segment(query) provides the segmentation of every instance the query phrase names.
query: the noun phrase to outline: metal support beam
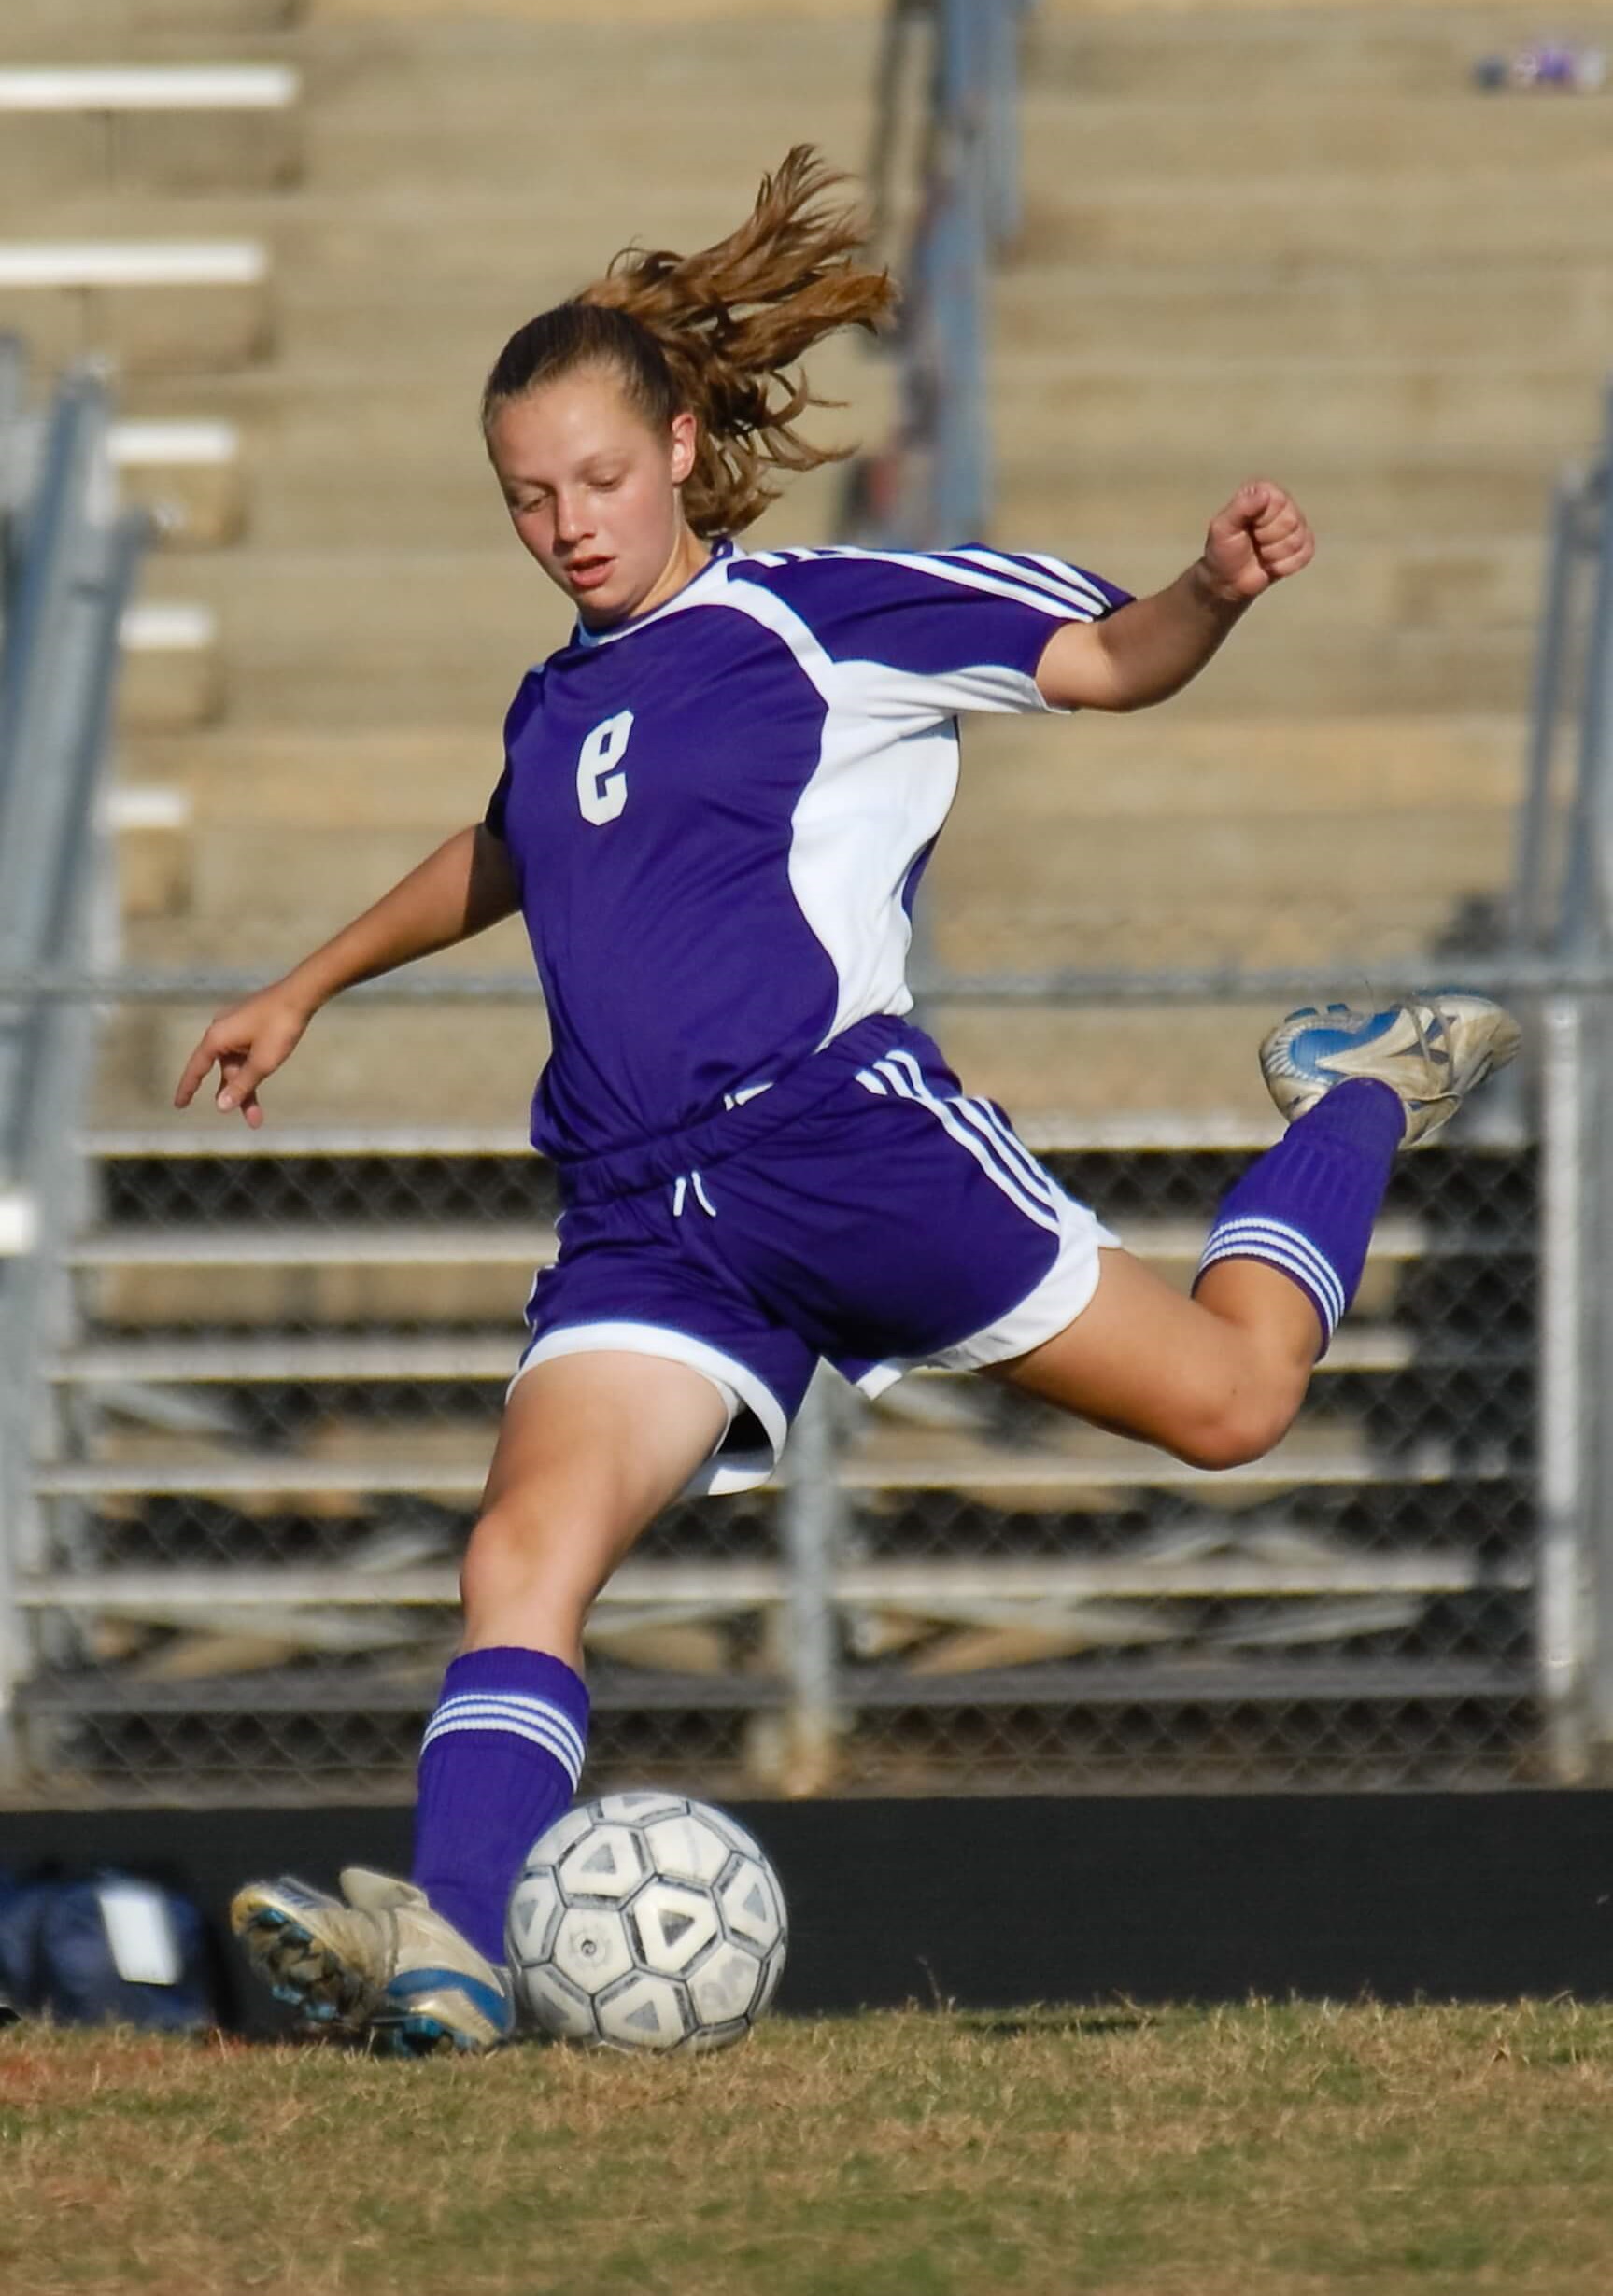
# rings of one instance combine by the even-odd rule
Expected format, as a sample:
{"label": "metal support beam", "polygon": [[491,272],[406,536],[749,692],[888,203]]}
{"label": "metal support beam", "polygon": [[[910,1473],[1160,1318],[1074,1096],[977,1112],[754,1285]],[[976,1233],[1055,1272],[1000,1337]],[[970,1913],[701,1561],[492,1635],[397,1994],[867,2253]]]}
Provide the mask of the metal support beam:
{"label": "metal support beam", "polygon": [[[12,1184],[29,1207],[29,1247],[0,1260],[0,1772],[16,1766],[11,1723],[16,1687],[30,1661],[13,1579],[39,1566],[44,1550],[31,1466],[51,1404],[44,1373],[50,1351],[68,1341],[63,1236],[79,1209],[80,1166],[70,1147],[85,1089],[96,1021],[92,1005],[48,1005],[28,992],[29,981],[54,967],[92,962],[90,910],[101,880],[95,817],[109,734],[121,624],[149,528],[143,515],[115,516],[107,449],[109,404],[100,377],[81,368],[58,390],[31,497],[7,516],[5,627],[0,638],[0,971],[23,986],[0,1010],[0,1185]],[[0,358],[0,411],[18,420],[20,360],[14,351]]]}
{"label": "metal support beam", "polygon": [[1584,1007],[1565,1000],[1547,1005],[1541,1016],[1542,1138],[1538,1387],[1540,1538],[1536,1624],[1539,1679],[1550,1771],[1561,1783],[1578,1783],[1588,1768],[1587,1659],[1592,1586],[1586,1346],[1592,1329],[1584,1274],[1589,1138]]}
{"label": "metal support beam", "polygon": [[837,1471],[840,1444],[837,1403],[830,1374],[819,1367],[792,1430],[789,1477],[782,1502],[781,1520],[786,1584],[787,1669],[790,1684],[783,1783],[792,1793],[808,1794],[824,1790],[833,1774],[838,1721],[836,1707],[838,1644],[832,1585],[844,1543],[845,1500]]}

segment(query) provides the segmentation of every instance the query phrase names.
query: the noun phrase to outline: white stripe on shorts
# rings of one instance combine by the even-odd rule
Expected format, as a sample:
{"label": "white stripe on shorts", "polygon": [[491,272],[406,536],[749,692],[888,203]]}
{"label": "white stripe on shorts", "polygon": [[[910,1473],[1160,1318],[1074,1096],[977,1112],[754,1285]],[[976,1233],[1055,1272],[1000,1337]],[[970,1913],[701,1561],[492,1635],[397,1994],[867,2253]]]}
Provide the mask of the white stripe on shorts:
{"label": "white stripe on shorts", "polygon": [[903,1048],[887,1056],[889,1061],[899,1064],[928,1100],[954,1112],[959,1120],[983,1137],[986,1147],[1005,1171],[1007,1176],[1057,1218],[1057,1190],[1051,1179],[983,1104],[962,1096],[941,1097],[930,1092],[915,1057]]}
{"label": "white stripe on shorts", "polygon": [[1033,1221],[1054,1234],[1062,1233],[1062,1222],[1050,1199],[1031,1193],[1014,1170],[999,1160],[1000,1151],[994,1143],[991,1147],[958,1113],[956,1106],[930,1091],[912,1055],[898,1049],[875,1065],[895,1094],[929,1109],[950,1135],[972,1156],[988,1177]]}
{"label": "white stripe on shorts", "polygon": [[977,1099],[968,1099],[957,1104],[998,1143],[1000,1152],[1011,1166],[1021,1174],[1026,1185],[1043,1196],[1050,1204],[1055,1204],[1059,1191],[1056,1184],[990,1105]]}

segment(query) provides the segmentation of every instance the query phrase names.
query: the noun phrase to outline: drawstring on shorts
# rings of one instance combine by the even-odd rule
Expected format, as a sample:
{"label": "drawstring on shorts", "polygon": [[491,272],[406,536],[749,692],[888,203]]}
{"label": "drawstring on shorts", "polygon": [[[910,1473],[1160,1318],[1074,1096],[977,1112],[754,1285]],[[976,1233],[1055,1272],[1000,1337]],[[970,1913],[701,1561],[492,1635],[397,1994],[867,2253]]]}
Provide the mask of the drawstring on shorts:
{"label": "drawstring on shorts", "polygon": [[679,1176],[673,1185],[672,1207],[673,1218],[682,1218],[688,1195],[692,1193],[694,1199],[709,1218],[716,1218],[716,1210],[706,1192],[700,1172],[695,1171],[687,1175]]}

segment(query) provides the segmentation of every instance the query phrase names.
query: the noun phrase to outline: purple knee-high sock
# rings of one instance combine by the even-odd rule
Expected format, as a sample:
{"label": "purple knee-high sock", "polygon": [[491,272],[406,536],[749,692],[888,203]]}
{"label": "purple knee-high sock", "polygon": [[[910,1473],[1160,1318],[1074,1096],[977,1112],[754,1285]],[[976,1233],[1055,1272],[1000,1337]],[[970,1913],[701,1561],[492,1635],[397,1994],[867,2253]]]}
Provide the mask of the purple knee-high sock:
{"label": "purple knee-high sock", "polygon": [[424,1737],[419,1766],[413,1879],[441,1913],[495,1965],[503,1960],[505,1909],[516,1877],[533,1841],[569,1807],[585,1753],[589,1702],[585,1683],[570,1667],[552,1655],[513,1646],[479,1649],[452,1660]]}
{"label": "purple knee-high sock", "polygon": [[1324,1352],[1359,1284],[1371,1232],[1405,1129],[1405,1108],[1391,1088],[1375,1080],[1355,1078],[1336,1086],[1234,1185],[1218,1212],[1197,1270],[1199,1278],[1210,1266],[1231,1259],[1258,1261],[1284,1274],[1304,1292],[1317,1312]]}

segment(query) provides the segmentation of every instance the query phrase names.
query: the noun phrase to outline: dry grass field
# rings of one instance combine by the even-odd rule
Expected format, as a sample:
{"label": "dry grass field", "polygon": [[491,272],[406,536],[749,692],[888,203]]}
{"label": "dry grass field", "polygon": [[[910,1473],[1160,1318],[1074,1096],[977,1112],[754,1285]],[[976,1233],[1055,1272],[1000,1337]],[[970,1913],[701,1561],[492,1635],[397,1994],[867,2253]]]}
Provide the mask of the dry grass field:
{"label": "dry grass field", "polygon": [[922,2011],[767,2026],[743,2049],[713,2060],[656,2062],[525,2046],[492,2061],[396,2065],[328,2050],[19,2029],[0,2037],[0,2286],[11,2296],[1400,2296],[1450,2289],[1606,2296],[1613,2265],[1613,2010],[1555,2004],[1452,2009],[1252,2006],[1241,2010],[1045,2010],[1006,2018]]}

